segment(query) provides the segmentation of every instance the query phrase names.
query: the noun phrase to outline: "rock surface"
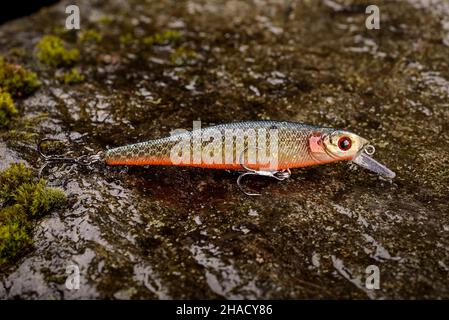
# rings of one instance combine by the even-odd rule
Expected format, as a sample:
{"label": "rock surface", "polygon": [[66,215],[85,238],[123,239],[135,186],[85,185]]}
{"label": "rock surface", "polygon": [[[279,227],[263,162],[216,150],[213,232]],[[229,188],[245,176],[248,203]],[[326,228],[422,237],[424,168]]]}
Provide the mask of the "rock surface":
{"label": "rock surface", "polygon": [[[26,51],[19,61],[38,73],[42,86],[33,96],[15,102],[23,117],[46,111],[48,117],[37,125],[36,132],[43,136],[67,140],[73,150],[94,153],[108,148],[158,137],[178,128],[191,128],[193,120],[202,119],[203,125],[239,120],[282,119],[348,129],[370,139],[377,148],[376,158],[398,174],[392,182],[343,163],[295,170],[290,180],[280,183],[259,179],[250,181],[251,187],[263,191],[264,197],[249,198],[240,193],[235,184],[236,174],[211,170],[160,167],[130,168],[60,169],[51,183],[62,184],[70,199],[68,207],[41,220],[34,231],[34,249],[0,276],[0,298],[157,298],[373,298],[449,298],[449,124],[449,10],[445,1],[376,1],[381,10],[381,30],[365,29],[365,5],[358,1],[145,1],[79,1],[82,31],[64,32],[66,0],[27,17],[0,25],[0,54],[7,57],[18,47]],[[35,58],[35,47],[42,36],[57,33],[69,48],[79,48],[81,58],[75,67],[86,77],[83,83],[68,85],[58,82],[55,70],[41,65]],[[41,164],[30,142],[0,141],[0,162],[23,161],[37,169]],[[160,44],[145,45],[144,38],[167,30],[178,30],[180,37]],[[366,289],[366,268],[372,264],[380,269],[380,290]],[[80,289],[66,289],[66,267],[72,265],[80,267]],[[98,41],[80,41],[79,33],[89,28],[102,36]]]}

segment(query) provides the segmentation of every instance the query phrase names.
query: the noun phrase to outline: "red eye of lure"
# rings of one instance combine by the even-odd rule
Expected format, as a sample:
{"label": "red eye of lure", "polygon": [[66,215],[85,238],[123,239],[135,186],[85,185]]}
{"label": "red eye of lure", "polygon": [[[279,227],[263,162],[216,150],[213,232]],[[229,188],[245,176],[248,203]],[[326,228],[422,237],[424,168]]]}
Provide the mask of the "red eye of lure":
{"label": "red eye of lure", "polygon": [[[110,149],[101,154],[76,158],[54,155],[45,155],[41,150],[40,146],[44,140],[38,144],[38,151],[46,163],[53,162],[63,162],[89,166],[95,163],[103,161],[108,165],[168,165],[235,170],[243,170],[237,181],[238,185],[246,195],[255,195],[259,194],[244,192],[240,184],[241,179],[247,175],[259,175],[271,177],[281,181],[291,176],[290,169],[323,164],[344,160],[349,160],[372,171],[389,178],[394,178],[396,174],[370,157],[374,151],[374,147],[368,144],[367,140],[355,134],[345,131],[308,125],[299,123],[283,121],[245,121],[225,124],[183,132],[162,138],[125,146]],[[331,137],[335,135],[342,137],[336,142]]]}
{"label": "red eye of lure", "polygon": [[343,151],[346,151],[350,149],[352,144],[351,139],[347,137],[341,137],[338,142],[338,144],[339,148]]}

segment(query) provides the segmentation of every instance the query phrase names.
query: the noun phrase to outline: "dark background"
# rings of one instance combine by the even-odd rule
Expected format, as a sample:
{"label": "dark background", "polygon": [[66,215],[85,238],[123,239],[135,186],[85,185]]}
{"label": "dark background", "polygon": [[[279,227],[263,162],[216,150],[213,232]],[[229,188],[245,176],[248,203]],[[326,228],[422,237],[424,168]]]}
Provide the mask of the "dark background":
{"label": "dark background", "polygon": [[13,0],[15,1],[10,1],[2,3],[0,11],[0,24],[1,24],[7,21],[15,19],[20,17],[29,15],[43,7],[48,6],[59,1],[56,0],[34,0],[36,1],[28,0]]}

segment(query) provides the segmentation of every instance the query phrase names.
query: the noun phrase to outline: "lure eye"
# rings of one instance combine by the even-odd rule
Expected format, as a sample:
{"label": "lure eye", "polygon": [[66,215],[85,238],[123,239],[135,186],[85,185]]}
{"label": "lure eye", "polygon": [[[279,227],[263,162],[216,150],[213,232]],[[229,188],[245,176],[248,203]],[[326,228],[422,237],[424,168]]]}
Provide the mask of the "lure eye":
{"label": "lure eye", "polygon": [[347,137],[341,137],[338,142],[338,146],[342,151],[346,151],[350,149],[352,144],[351,139]]}

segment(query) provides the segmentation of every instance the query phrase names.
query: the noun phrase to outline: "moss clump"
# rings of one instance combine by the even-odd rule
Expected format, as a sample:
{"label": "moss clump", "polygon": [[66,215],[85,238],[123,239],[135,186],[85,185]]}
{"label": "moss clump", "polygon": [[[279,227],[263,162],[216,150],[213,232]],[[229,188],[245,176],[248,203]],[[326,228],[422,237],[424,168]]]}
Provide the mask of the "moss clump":
{"label": "moss clump", "polygon": [[4,128],[8,126],[11,122],[18,114],[18,112],[14,105],[13,100],[11,96],[8,92],[2,92],[0,89],[0,128]]}
{"label": "moss clump", "polygon": [[7,63],[4,58],[0,56],[0,88],[14,96],[24,96],[32,93],[40,86],[40,82],[38,81],[36,73],[28,71],[26,69],[19,65]]}
{"label": "moss clump", "polygon": [[32,243],[31,236],[33,220],[46,214],[65,201],[65,194],[61,189],[46,187],[46,182],[43,180],[38,180],[34,178],[32,171],[23,164],[14,164],[0,173],[0,266],[12,261],[23,253]]}
{"label": "moss clump", "polygon": [[67,147],[65,143],[63,141],[57,140],[46,140],[41,143],[41,147],[40,145],[42,151],[47,154],[59,154],[63,153],[63,149]]}
{"label": "moss clump", "polygon": [[74,68],[69,71],[65,72],[60,75],[57,76],[57,79],[61,82],[67,85],[76,84],[83,82],[85,79],[84,75],[80,74],[78,70]]}
{"label": "moss clump", "polygon": [[37,45],[37,52],[36,56],[41,62],[51,67],[56,67],[71,66],[76,63],[79,59],[79,52],[77,49],[73,49],[69,50],[65,48],[62,39],[56,36],[50,35],[46,35],[41,39]]}
{"label": "moss clump", "polygon": [[4,223],[0,221],[0,266],[15,258],[22,251],[27,248],[32,244],[32,240],[30,235],[27,231],[28,225],[26,222],[22,223],[19,217],[21,212],[14,207],[10,207],[12,208],[2,210],[0,215],[6,215],[10,216],[10,220]]}
{"label": "moss clump", "polygon": [[25,117],[14,117],[10,125],[6,129],[8,130],[0,130],[0,138],[8,144],[8,146],[13,146],[18,147],[24,143],[35,143],[38,135],[37,130],[37,125],[42,121],[48,118],[48,115],[44,113],[40,113],[33,115],[29,115]]}
{"label": "moss clump", "polygon": [[14,191],[14,199],[18,205],[28,216],[35,217],[39,217],[49,212],[55,205],[65,201],[65,194],[61,189],[55,188],[46,188],[46,181],[41,179],[38,183],[33,182],[22,184]]}
{"label": "moss clump", "polygon": [[53,28],[52,29],[51,33],[58,36],[65,36],[69,34],[72,31],[63,26],[58,25]]}
{"label": "moss clump", "polygon": [[102,38],[101,34],[96,31],[92,29],[87,29],[82,31],[81,31],[79,35],[79,40],[83,43],[89,42],[92,43],[96,43],[101,42]]}
{"label": "moss clump", "polygon": [[189,49],[182,47],[178,47],[175,51],[171,53],[170,58],[171,62],[176,65],[182,65],[187,64],[197,57],[197,54],[193,51]]}
{"label": "moss clump", "polygon": [[23,48],[17,47],[9,50],[8,55],[14,57],[18,58],[22,58],[26,56],[27,53],[25,49]]}
{"label": "moss clump", "polygon": [[127,34],[121,35],[119,38],[119,40],[120,44],[125,45],[130,44],[132,43],[134,39],[132,34],[128,33]]}
{"label": "moss clump", "polygon": [[109,25],[113,22],[113,18],[111,16],[107,15],[102,15],[98,20],[99,23],[105,25]]}
{"label": "moss clump", "polygon": [[143,38],[143,43],[146,45],[162,45],[167,44],[171,42],[175,42],[179,40],[181,38],[181,34],[179,31],[173,30],[168,30],[161,33],[157,33],[154,35],[147,37]]}
{"label": "moss clump", "polygon": [[14,191],[20,186],[26,183],[31,181],[32,177],[32,173],[31,169],[26,167],[22,163],[18,164],[11,165],[7,170],[2,171],[0,174],[0,201],[7,202],[13,199]]}

